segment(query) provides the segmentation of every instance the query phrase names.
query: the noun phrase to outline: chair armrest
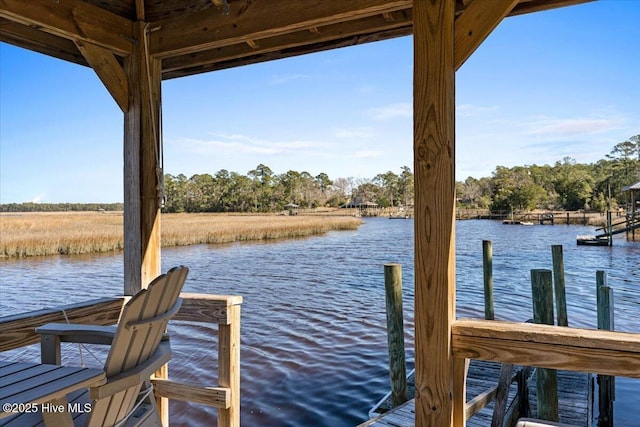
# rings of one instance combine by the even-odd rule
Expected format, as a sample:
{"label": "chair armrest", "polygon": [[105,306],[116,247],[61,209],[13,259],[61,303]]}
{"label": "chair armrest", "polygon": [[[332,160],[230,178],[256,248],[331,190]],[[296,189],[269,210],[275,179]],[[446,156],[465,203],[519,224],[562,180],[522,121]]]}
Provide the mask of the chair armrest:
{"label": "chair armrest", "polygon": [[41,362],[48,364],[61,364],[61,357],[60,342],[67,342],[97,344],[111,345],[116,330],[116,326],[107,326],[72,324],[65,324],[52,323],[41,326],[35,329],[36,333],[41,334]]}
{"label": "chair armrest", "polygon": [[171,349],[169,341],[162,341],[152,356],[143,363],[112,377],[107,379],[107,383],[103,385],[89,388],[89,395],[91,399],[98,400],[115,394],[148,380],[150,376],[171,360]]}
{"label": "chair armrest", "polygon": [[36,333],[40,334],[41,336],[50,335],[59,337],[61,342],[68,342],[111,345],[117,326],[105,326],[77,324],[49,323],[35,329]]}

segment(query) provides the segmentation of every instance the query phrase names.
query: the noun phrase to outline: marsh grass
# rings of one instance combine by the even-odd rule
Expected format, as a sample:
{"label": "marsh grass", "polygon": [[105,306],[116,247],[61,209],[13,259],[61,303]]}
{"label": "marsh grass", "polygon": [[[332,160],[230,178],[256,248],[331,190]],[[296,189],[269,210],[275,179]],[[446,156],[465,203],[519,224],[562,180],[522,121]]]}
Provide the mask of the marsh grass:
{"label": "marsh grass", "polygon": [[[122,213],[105,212],[73,213],[28,213],[0,214],[0,257],[4,258],[117,251],[123,249],[123,220]],[[332,230],[354,230],[362,223],[358,218],[333,216],[329,217],[308,216],[241,215],[206,214],[162,214],[162,246],[177,246],[208,243],[226,243],[238,241],[280,239],[322,234]]]}

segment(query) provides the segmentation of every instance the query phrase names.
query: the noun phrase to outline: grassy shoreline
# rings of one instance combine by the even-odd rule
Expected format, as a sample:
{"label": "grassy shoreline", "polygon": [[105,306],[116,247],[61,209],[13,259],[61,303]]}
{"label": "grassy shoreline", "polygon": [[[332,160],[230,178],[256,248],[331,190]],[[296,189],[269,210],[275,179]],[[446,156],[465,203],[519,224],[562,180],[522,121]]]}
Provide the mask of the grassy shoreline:
{"label": "grassy shoreline", "polygon": [[[13,258],[67,254],[80,254],[119,251],[123,249],[123,217],[121,212],[63,212],[61,213],[22,213],[0,214],[0,258]],[[361,223],[359,218],[335,216],[286,216],[264,215],[188,214],[162,214],[162,247],[214,243],[228,243],[240,241],[281,239],[323,234],[333,230],[356,230]]]}

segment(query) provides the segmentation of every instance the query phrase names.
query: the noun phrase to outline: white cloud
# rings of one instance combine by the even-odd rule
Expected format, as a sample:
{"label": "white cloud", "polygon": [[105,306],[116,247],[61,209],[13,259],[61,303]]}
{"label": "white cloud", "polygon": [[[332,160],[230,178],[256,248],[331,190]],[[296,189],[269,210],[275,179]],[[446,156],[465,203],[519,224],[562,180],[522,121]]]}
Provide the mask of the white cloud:
{"label": "white cloud", "polygon": [[497,165],[508,166],[531,164],[553,164],[568,156],[580,163],[590,163],[602,158],[618,142],[628,134],[628,119],[616,111],[606,112],[589,112],[571,117],[534,115],[512,116],[507,117],[500,113],[501,117],[489,120],[485,117],[462,117],[456,123],[457,152],[456,157],[458,177],[475,176],[489,176]]}
{"label": "white cloud", "polygon": [[370,139],[374,137],[375,133],[373,129],[366,127],[361,128],[347,129],[337,129],[335,132],[335,136],[339,138],[346,139]]}
{"label": "white cloud", "polygon": [[357,151],[354,153],[354,157],[357,158],[375,158],[382,157],[384,153],[382,151],[378,150],[360,150],[362,151]]}
{"label": "white cloud", "polygon": [[472,117],[481,115],[485,113],[497,111],[500,108],[497,106],[481,106],[469,104],[462,104],[456,106],[456,113],[457,117]]}
{"label": "white cloud", "polygon": [[410,103],[401,102],[388,105],[383,107],[377,108],[370,110],[372,117],[376,120],[387,120],[400,117],[403,118],[413,118],[413,109]]}
{"label": "white cloud", "polygon": [[283,75],[274,75],[270,77],[269,84],[272,85],[279,85],[287,83],[293,81],[298,80],[307,79],[311,78],[311,75],[305,74],[285,74]]}
{"label": "white cloud", "polygon": [[573,138],[588,135],[601,134],[619,128],[625,121],[618,117],[612,117],[610,118],[584,118],[562,119],[550,119],[530,120],[524,123],[525,127],[525,134],[545,138]]}
{"label": "white cloud", "polygon": [[295,152],[299,154],[306,151],[315,151],[332,148],[334,144],[312,141],[299,140],[285,141],[272,141],[260,139],[245,135],[239,134],[217,134],[211,139],[180,138],[169,143],[178,148],[181,152],[205,155],[234,154],[252,154],[275,155]]}

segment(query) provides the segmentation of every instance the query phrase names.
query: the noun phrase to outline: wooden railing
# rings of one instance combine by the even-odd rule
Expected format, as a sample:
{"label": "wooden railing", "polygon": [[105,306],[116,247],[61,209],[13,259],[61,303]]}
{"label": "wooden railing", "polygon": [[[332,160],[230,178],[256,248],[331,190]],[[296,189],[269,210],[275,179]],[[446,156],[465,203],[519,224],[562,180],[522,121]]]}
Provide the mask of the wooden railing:
{"label": "wooden railing", "polygon": [[[240,427],[240,309],[243,297],[184,293],[180,296],[183,300],[181,308],[174,319],[214,324],[218,324],[218,385],[213,387],[161,378],[152,379],[157,397],[200,403],[218,408],[218,427]],[[40,337],[35,332],[35,328],[49,322],[90,324],[103,326],[116,324],[126,297],[98,299],[60,307],[24,313],[0,318],[0,352],[19,348],[40,342]]]}
{"label": "wooden railing", "polygon": [[465,418],[465,379],[467,359],[476,359],[543,368],[548,368],[634,378],[640,378],[640,334],[564,327],[527,323],[519,323],[490,320],[455,320],[452,325],[451,334],[454,363],[454,425],[463,427]]}

